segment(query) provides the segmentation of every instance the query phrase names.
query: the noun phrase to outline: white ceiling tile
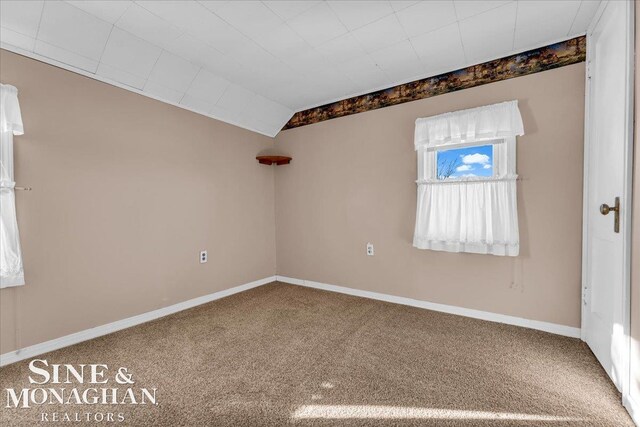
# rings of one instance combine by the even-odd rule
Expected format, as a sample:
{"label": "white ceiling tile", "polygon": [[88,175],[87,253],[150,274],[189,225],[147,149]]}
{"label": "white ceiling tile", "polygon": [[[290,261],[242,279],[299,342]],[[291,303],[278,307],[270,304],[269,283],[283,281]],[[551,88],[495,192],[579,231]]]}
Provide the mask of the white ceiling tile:
{"label": "white ceiling tile", "polygon": [[316,96],[309,93],[308,90],[310,85],[307,83],[296,85],[296,84],[284,86],[276,89],[280,89],[275,94],[271,96],[275,101],[288,106],[294,111],[298,111],[314,103],[318,102]]}
{"label": "white ceiling tile", "polygon": [[586,33],[586,31],[600,5],[601,1],[599,0],[583,0],[580,5],[579,9],[576,16],[569,33],[570,36]]}
{"label": "white ceiling tile", "polygon": [[217,76],[203,69],[201,69],[187,90],[187,94],[191,97],[207,101],[214,106],[229,85],[228,81]]}
{"label": "white ceiling tile", "polygon": [[215,15],[214,14],[205,15],[206,19],[210,24],[202,27],[198,26],[194,26],[186,31],[200,40],[208,44],[223,53],[228,53],[233,51],[247,41],[247,37]]}
{"label": "white ceiling tile", "polygon": [[485,0],[481,1],[473,0],[454,0],[455,9],[457,14],[457,18],[460,20],[468,18],[506,4],[513,0]]}
{"label": "white ceiling tile", "polygon": [[283,85],[295,78],[297,73],[283,63],[269,64],[271,65],[259,64],[255,64],[251,66],[244,67],[239,69],[234,77],[233,82],[251,90],[257,93],[264,93],[274,86],[278,86]]}
{"label": "white ceiling tile", "polygon": [[216,14],[244,34],[254,38],[256,38],[282,24],[283,20],[260,1],[237,1],[230,2],[217,10]]}
{"label": "white ceiling tile", "polygon": [[95,61],[99,60],[112,27],[111,25],[83,11],[63,2],[45,2],[37,38],[46,43]]}
{"label": "white ceiling tile", "polygon": [[301,99],[309,100],[297,109],[303,110],[334,102],[342,98],[346,98],[349,94],[340,92],[329,92],[325,86],[310,85],[306,89],[306,91],[301,93]]}
{"label": "white ceiling tile", "polygon": [[340,68],[349,78],[356,77],[360,74],[368,72],[372,70],[382,71],[376,64],[374,60],[368,55],[363,56],[354,58],[342,64],[341,64]]}
{"label": "white ceiling tile", "polygon": [[179,103],[185,93],[176,91],[163,85],[151,81],[147,81],[144,87],[143,92],[147,93],[153,96],[163,100],[168,101],[172,103]]}
{"label": "white ceiling tile", "polygon": [[35,44],[35,39],[31,37],[22,34],[9,29],[5,27],[0,27],[0,41],[4,44],[12,46],[28,51],[33,51]]}
{"label": "white ceiling tile", "polygon": [[[177,0],[170,1],[139,1],[140,6],[175,26],[183,32],[190,34],[197,39],[214,47],[223,52],[233,51],[238,45],[248,40],[242,34],[216,15],[199,3],[191,1]],[[172,44],[175,40],[165,45],[165,47]]]}
{"label": "white ceiling tile", "polygon": [[[242,46],[248,39],[237,30],[220,19],[219,23],[212,24],[206,32],[202,32],[190,31],[191,34],[221,52],[227,54]],[[214,17],[212,19],[218,19],[220,18]]]}
{"label": "white ceiling tile", "polygon": [[419,1],[415,0],[391,0],[390,3],[392,7],[396,12],[406,8],[415,4]]}
{"label": "white ceiling tile", "polygon": [[285,63],[294,70],[302,74],[308,73],[318,69],[324,69],[329,67],[327,60],[321,53],[314,49],[310,49],[299,55],[283,59]]}
{"label": "white ceiling tile", "polygon": [[440,29],[410,39],[412,45],[416,53],[424,65],[426,75],[432,75],[449,70],[458,68],[465,65],[465,56],[457,23],[454,23]]}
{"label": "white ceiling tile", "polygon": [[[276,98],[280,93],[284,92],[286,87],[290,87],[293,92],[296,88],[302,85],[306,84],[306,80],[297,73],[292,72],[289,79],[284,83],[277,85],[273,85],[265,88],[259,92],[263,96],[288,107],[290,107],[289,105],[281,102]],[[254,92],[258,93],[255,89]]]}
{"label": "white ceiling tile", "polygon": [[545,44],[552,40],[556,41],[561,38],[566,37],[576,16],[580,3],[572,0],[556,0],[552,2],[543,2],[527,0],[519,0],[518,4],[515,37],[515,49],[528,49],[540,46]]}
{"label": "white ceiling tile", "polygon": [[122,70],[139,77],[147,78],[151,72],[162,51],[160,48],[133,35],[118,28],[114,28],[110,36],[101,59],[101,62],[109,66]]}
{"label": "white ceiling tile", "polygon": [[309,80],[314,82],[313,89],[316,90],[316,94],[320,95],[317,99],[318,103],[324,100],[332,100],[340,98],[343,98],[353,92],[353,82],[340,70],[318,70],[317,72],[308,76]]}
{"label": "white ceiling tile", "polygon": [[266,65],[278,62],[278,59],[257,44],[252,40],[247,40],[247,41],[232,51],[228,53],[228,56],[239,64],[247,66],[251,66],[255,64],[261,64]]}
{"label": "white ceiling tile", "polygon": [[353,30],[377,20],[394,12],[389,2],[385,1],[341,0],[343,1],[329,1],[328,3],[341,21],[349,30]]}
{"label": "white ceiling tile", "polygon": [[215,49],[203,42],[188,34],[184,34],[167,44],[163,49],[189,60],[195,64],[201,65],[196,61],[207,54],[206,49],[216,50]]}
{"label": "white ceiling tile", "polygon": [[196,2],[180,0],[166,0],[162,1],[152,0],[137,0],[137,5],[184,31],[187,29],[199,28],[210,23],[205,19],[209,16],[213,16],[213,14],[201,4]]}
{"label": "white ceiling tile", "polygon": [[390,15],[358,29],[351,33],[358,40],[363,48],[369,52],[389,46],[402,40],[407,39],[407,35],[397,18],[396,15]]}
{"label": "white ceiling tile", "polygon": [[296,110],[290,109],[288,113],[280,115],[280,116],[277,121],[273,122],[271,122],[275,125],[271,134],[273,136],[277,135],[277,134],[286,124],[292,117]]}
{"label": "white ceiling tile", "polygon": [[148,79],[153,82],[174,90],[184,93],[192,82],[198,72],[198,67],[188,61],[168,52],[163,51],[157,61]]}
{"label": "white ceiling tile", "polygon": [[144,8],[136,4],[132,4],[114,25],[158,46],[163,47],[180,36],[181,31],[166,21],[153,14]]}
{"label": "white ceiling tile", "polygon": [[62,2],[0,0],[0,37],[4,44],[39,53],[44,57],[95,73],[102,79],[143,91],[150,96],[269,135],[274,135],[290,117],[293,111],[388,87],[396,84],[461,68],[471,62],[480,62],[507,55],[514,50],[514,38],[519,43],[515,48],[524,49],[555,42],[567,36],[583,33],[599,4],[599,0],[571,1],[448,0],[408,1],[401,0],[359,1],[215,1],[169,0],[109,1],[69,0]]}
{"label": "white ceiling tile", "polygon": [[235,84],[231,84],[226,89],[218,101],[217,106],[230,111],[240,113],[244,111],[250,101],[255,95],[255,93]]}
{"label": "white ceiling tile", "polygon": [[348,31],[332,10],[326,3],[322,2],[292,19],[288,22],[290,27],[295,31],[312,46],[317,46],[327,41],[346,33]]}
{"label": "white ceiling tile", "polygon": [[211,110],[215,107],[215,103],[210,102],[190,95],[189,94],[185,94],[180,101],[180,105],[203,114],[208,115]]}
{"label": "white ceiling tile", "polygon": [[34,50],[35,53],[60,62],[92,73],[96,72],[98,65],[98,61],[86,57],[40,40],[36,40]]}
{"label": "white ceiling tile", "polygon": [[474,63],[498,58],[513,49],[514,32],[515,28],[517,4],[514,2],[488,11],[459,22],[460,32],[462,36],[462,41],[468,60]]}
{"label": "white ceiling tile", "polygon": [[379,88],[388,84],[390,80],[386,74],[380,69],[372,58],[369,55],[356,58],[342,64],[340,68],[350,80],[354,81],[354,93],[357,91],[370,91]]}
{"label": "white ceiling tile", "polygon": [[300,36],[287,25],[283,24],[269,32],[256,39],[256,42],[266,50],[277,57],[282,58],[291,57],[299,54],[311,48]]}
{"label": "white ceiling tile", "polygon": [[96,74],[100,76],[114,81],[140,90],[144,87],[146,80],[144,77],[138,76],[115,67],[108,65],[104,63],[100,63],[96,72]]}
{"label": "white ceiling tile", "polygon": [[131,4],[131,2],[127,0],[121,0],[117,1],[109,0],[67,0],[68,3],[100,19],[112,24],[116,22],[124,13]]}
{"label": "white ceiling tile", "polygon": [[206,49],[215,50],[215,49],[188,34],[183,34],[167,44],[164,48],[165,50],[182,57],[198,65],[202,65],[197,61],[207,54]]}
{"label": "white ceiling tile", "polygon": [[452,0],[440,1],[429,1],[419,2],[409,7],[397,12],[397,17],[410,38],[436,29],[457,21],[454,5]]}
{"label": "white ceiling tile", "polygon": [[407,39],[396,44],[381,50],[371,53],[372,57],[376,63],[387,75],[394,83],[406,80],[410,78],[414,78],[423,77],[425,72],[424,67],[415,52],[412,45]]}
{"label": "white ceiling tile", "polygon": [[358,41],[354,36],[349,33],[344,35],[323,44],[317,47],[316,50],[325,56],[332,62],[338,64],[342,63],[356,57],[364,55],[366,53]]}
{"label": "white ceiling tile", "polygon": [[208,113],[215,118],[227,122],[236,124],[241,114],[241,112],[229,110],[216,105]]}
{"label": "white ceiling tile", "polygon": [[274,136],[281,130],[282,126],[280,126],[264,122],[260,119],[252,115],[246,115],[240,118],[240,124],[245,126],[250,129],[254,130],[269,136]]}
{"label": "white ceiling tile", "polygon": [[218,10],[222,7],[226,5],[230,0],[199,0],[198,2],[209,10],[215,13]]}
{"label": "white ceiling tile", "polygon": [[35,39],[39,24],[43,7],[43,1],[10,1],[4,0],[0,2],[0,26],[29,37]]}
{"label": "white ceiling tile", "polygon": [[245,113],[239,113],[237,121],[239,126],[246,128],[251,130],[260,132],[266,135],[270,130],[269,126],[264,123],[259,119],[251,116]]}
{"label": "white ceiling tile", "polygon": [[194,64],[205,68],[210,71],[228,79],[239,69],[240,65],[232,59],[215,49],[187,34],[183,34],[182,36],[168,44],[165,49],[190,61]]}
{"label": "white ceiling tile", "polygon": [[240,66],[230,58],[214,50],[210,50],[207,55],[202,57],[197,63],[209,71],[229,80],[237,73],[240,68]]}
{"label": "white ceiling tile", "polygon": [[293,113],[293,111],[271,100],[259,95],[256,95],[248,106],[245,111],[245,115],[257,117],[265,123],[278,125],[289,119]]}
{"label": "white ceiling tile", "polygon": [[296,1],[292,0],[270,0],[265,2],[265,5],[277,14],[284,20],[288,20],[293,18],[304,12],[320,2],[319,1],[305,0]]}

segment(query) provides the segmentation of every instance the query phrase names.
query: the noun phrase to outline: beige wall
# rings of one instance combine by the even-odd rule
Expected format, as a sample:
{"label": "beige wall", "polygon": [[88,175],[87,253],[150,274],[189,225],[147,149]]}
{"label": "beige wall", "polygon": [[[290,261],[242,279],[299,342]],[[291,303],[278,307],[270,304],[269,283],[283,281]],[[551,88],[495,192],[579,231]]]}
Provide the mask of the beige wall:
{"label": "beige wall", "polygon": [[[640,94],[640,62],[638,53],[636,52],[635,61],[635,128],[634,155],[633,210],[632,229],[631,301],[631,344],[630,367],[631,372],[630,393],[636,404],[640,404],[640,169],[640,150],[638,146],[640,139],[640,108],[638,101]],[[635,1],[635,41],[636,51],[640,48],[640,2]]]}
{"label": "beige wall", "polygon": [[[580,326],[581,239],[584,101],[584,67],[582,63],[545,72],[281,132],[276,139],[276,148],[293,157],[292,164],[276,169],[277,271],[280,275],[504,314],[576,327]],[[526,133],[518,142],[518,173],[525,179],[518,185],[521,255],[517,258],[418,250],[412,247],[416,200],[416,156],[412,145],[415,118],[505,101],[519,100]],[[375,257],[365,256],[366,242],[375,243]]]}
{"label": "beige wall", "polygon": [[[17,192],[17,205],[27,286],[0,290],[0,354],[16,349],[273,275],[275,271],[274,187],[273,168],[257,164],[255,155],[273,143],[272,139],[5,51],[0,51],[0,80],[18,87],[26,135],[15,138],[16,183],[33,187],[32,193]],[[198,252],[207,248],[210,262],[202,265],[198,263]]]}
{"label": "beige wall", "polygon": [[[294,156],[291,165],[275,168],[257,165],[255,154],[275,149],[271,139],[1,50],[0,79],[19,87],[26,135],[16,138],[16,182],[35,187],[33,192],[16,194],[28,286],[0,291],[0,354],[275,274],[316,281],[579,327],[584,68],[581,64],[286,131],[276,138],[275,150]],[[416,157],[411,143],[415,118],[502,101],[519,99],[527,134],[518,143],[519,198],[522,256],[514,258],[421,251],[411,247],[415,213]],[[196,258],[200,249],[209,249],[209,264],[200,265]],[[367,258],[364,244],[374,242],[377,255]]]}

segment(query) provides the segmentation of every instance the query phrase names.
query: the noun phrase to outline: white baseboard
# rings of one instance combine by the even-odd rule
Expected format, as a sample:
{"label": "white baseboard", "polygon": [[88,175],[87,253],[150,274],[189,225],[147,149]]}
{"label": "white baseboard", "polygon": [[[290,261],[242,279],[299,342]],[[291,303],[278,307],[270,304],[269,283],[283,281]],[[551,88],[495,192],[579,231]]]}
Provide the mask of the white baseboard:
{"label": "white baseboard", "polygon": [[276,276],[277,280],[281,282],[351,295],[356,296],[426,309],[489,321],[507,324],[529,328],[569,337],[580,338],[580,328],[540,321],[526,319],[512,316],[442,304],[413,299],[374,292],[360,290],[305,280],[281,276]]}
{"label": "white baseboard", "polygon": [[[580,338],[580,329],[563,325],[526,319],[488,312],[441,304],[338,286],[282,276],[273,276],[200,297],[131,317],[54,339],[0,355],[0,367],[43,354],[153,320],[234,294],[276,281],[362,297],[453,314],[485,320],[524,327],[576,338]],[[634,412],[638,414],[637,404]]]}
{"label": "white baseboard", "polygon": [[623,405],[627,410],[636,426],[640,427],[640,403],[637,399],[636,401],[631,395],[623,396]]}
{"label": "white baseboard", "polygon": [[219,299],[269,283],[276,281],[276,276],[271,276],[266,278],[182,302],[128,318],[75,333],[34,345],[0,355],[0,367],[13,363],[82,342],[166,316],[181,311]]}

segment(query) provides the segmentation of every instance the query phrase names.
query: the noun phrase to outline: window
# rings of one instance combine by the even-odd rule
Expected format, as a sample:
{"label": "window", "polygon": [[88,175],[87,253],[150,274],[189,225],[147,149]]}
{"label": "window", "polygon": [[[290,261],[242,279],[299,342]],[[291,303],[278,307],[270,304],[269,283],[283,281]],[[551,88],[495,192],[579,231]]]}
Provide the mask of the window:
{"label": "window", "polygon": [[414,246],[420,249],[516,256],[519,252],[519,239],[516,188],[516,136],[523,135],[522,123],[516,101],[504,103],[416,120],[415,146],[418,156],[418,189]]}
{"label": "window", "polygon": [[494,179],[505,179],[509,177],[516,178],[516,141],[514,137],[480,141],[471,143],[447,145],[418,150],[419,168],[418,182],[449,181],[478,181]]}
{"label": "window", "polygon": [[437,171],[436,175],[439,180],[475,177],[491,177],[494,175],[493,160],[493,145],[479,145],[468,147],[436,150],[436,155]]}

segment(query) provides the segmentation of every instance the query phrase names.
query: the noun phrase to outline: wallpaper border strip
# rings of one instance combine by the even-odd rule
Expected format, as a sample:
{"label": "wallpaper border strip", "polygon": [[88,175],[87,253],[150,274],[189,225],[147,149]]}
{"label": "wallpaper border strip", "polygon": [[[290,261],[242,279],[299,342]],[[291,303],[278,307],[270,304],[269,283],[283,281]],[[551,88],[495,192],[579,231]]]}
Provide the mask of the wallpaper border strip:
{"label": "wallpaper border strip", "polygon": [[580,36],[571,39],[461,69],[395,86],[385,89],[349,98],[295,113],[282,130],[304,126],[328,120],[431,97],[460,90],[549,70],[586,61],[586,36]]}

